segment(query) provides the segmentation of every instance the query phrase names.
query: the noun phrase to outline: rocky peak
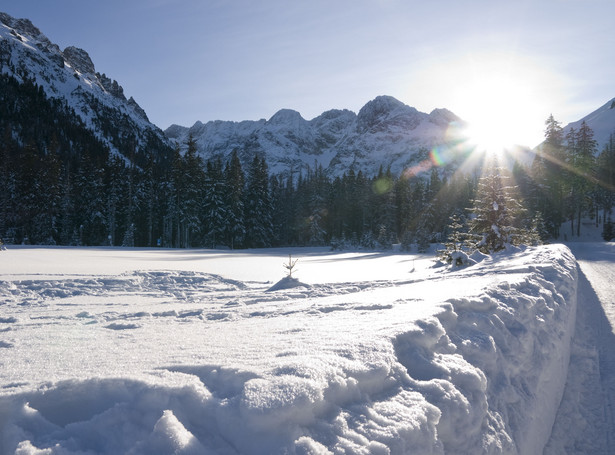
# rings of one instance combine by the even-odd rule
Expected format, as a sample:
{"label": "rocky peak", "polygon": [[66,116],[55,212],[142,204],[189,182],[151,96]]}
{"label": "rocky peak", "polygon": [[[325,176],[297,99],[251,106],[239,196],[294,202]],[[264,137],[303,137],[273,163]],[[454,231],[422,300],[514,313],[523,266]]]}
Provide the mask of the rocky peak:
{"label": "rocky peak", "polygon": [[357,125],[358,131],[363,132],[371,131],[374,132],[386,129],[389,121],[393,120],[395,124],[403,124],[410,128],[416,123],[414,117],[419,113],[415,108],[408,106],[396,99],[390,96],[379,96],[366,104],[359,112],[357,116]]}
{"label": "rocky peak", "polygon": [[267,123],[274,125],[286,125],[295,124],[299,122],[307,122],[303,118],[300,113],[294,110],[290,109],[281,109],[273,115]]}
{"label": "rocky peak", "polygon": [[43,40],[48,41],[48,39],[42,34],[38,28],[34,26],[30,20],[26,19],[16,19],[5,13],[0,13],[0,22],[10,28],[14,29],[18,33],[25,36],[30,36],[34,38]]}
{"label": "rocky peak", "polygon": [[461,120],[453,113],[447,109],[442,108],[438,108],[433,110],[429,115],[430,121],[438,125],[446,126],[453,122],[460,122]]}
{"label": "rocky peak", "polygon": [[113,80],[106,76],[104,73],[102,74],[97,73],[98,80],[99,80],[103,88],[109,93],[116,97],[122,100],[126,100],[123,89],[116,80]]}
{"label": "rocky peak", "polygon": [[128,99],[127,104],[132,107],[137,115],[138,115],[143,119],[149,122],[149,120],[146,113],[134,99],[132,96]]}
{"label": "rocky peak", "polygon": [[73,46],[69,46],[63,50],[63,56],[73,69],[83,74],[95,74],[95,68],[93,63],[88,53],[84,50]]}

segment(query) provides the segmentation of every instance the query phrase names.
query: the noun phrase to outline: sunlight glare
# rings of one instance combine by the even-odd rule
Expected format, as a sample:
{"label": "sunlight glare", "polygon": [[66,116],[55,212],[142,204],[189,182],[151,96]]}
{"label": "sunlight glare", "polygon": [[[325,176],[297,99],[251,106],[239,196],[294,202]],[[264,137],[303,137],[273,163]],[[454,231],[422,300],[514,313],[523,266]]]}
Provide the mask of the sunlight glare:
{"label": "sunlight glare", "polygon": [[477,150],[497,154],[516,145],[531,145],[523,143],[528,136],[528,132],[536,129],[533,115],[527,115],[539,109],[532,93],[532,88],[523,81],[512,76],[496,72],[480,72],[463,92],[460,98],[460,104],[467,107],[464,110],[464,118],[469,123],[466,132],[469,142],[476,146]]}
{"label": "sunlight glare", "polygon": [[[450,110],[467,124],[469,130],[466,134],[477,149],[499,151],[512,145],[535,147],[544,139],[544,122],[560,99],[565,99],[561,75],[553,73],[544,63],[527,55],[499,50],[449,55],[449,59],[441,56],[431,64],[414,73],[411,67],[405,81],[405,97],[410,105],[424,105],[426,111],[435,107],[444,107]],[[434,87],[439,88],[434,95]]]}

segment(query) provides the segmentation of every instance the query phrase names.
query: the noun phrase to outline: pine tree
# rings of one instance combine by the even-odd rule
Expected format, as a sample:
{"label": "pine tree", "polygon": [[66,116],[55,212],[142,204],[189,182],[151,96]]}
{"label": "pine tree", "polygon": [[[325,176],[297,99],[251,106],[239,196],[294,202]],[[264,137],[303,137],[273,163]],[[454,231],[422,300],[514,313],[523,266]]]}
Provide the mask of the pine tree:
{"label": "pine tree", "polygon": [[227,207],[225,224],[226,236],[226,240],[231,249],[233,249],[241,246],[244,240],[246,232],[245,230],[244,207],[244,191],[245,177],[238,156],[237,151],[234,150],[227,164],[225,171],[226,197],[226,207]]}
{"label": "pine tree", "polygon": [[183,231],[182,235],[184,247],[190,247],[200,232],[203,202],[203,194],[205,183],[205,172],[201,158],[197,154],[197,146],[191,134],[186,143],[187,148],[183,160],[183,166],[184,174],[183,179],[182,220]]}
{"label": "pine tree", "polygon": [[532,178],[535,183],[538,192],[534,209],[541,212],[544,216],[546,224],[550,233],[553,237],[558,237],[560,228],[564,218],[564,195],[567,178],[566,165],[566,157],[563,130],[560,123],[551,114],[545,122],[545,140],[536,156],[531,169]]}
{"label": "pine tree", "polygon": [[594,191],[597,208],[602,208],[602,220],[606,223],[607,218],[615,202],[615,135],[611,134],[607,143],[600,154],[597,159],[596,181],[596,187]]}
{"label": "pine tree", "polygon": [[517,243],[515,236],[517,229],[514,225],[515,216],[522,210],[519,201],[513,196],[512,187],[508,184],[509,178],[505,173],[504,169],[496,167],[494,163],[490,163],[483,170],[483,174],[478,183],[477,193],[471,211],[474,216],[470,223],[470,231],[478,237],[476,247],[484,253],[493,253],[504,249],[507,244]]}
{"label": "pine tree", "polygon": [[470,237],[467,231],[467,228],[461,217],[457,214],[453,214],[450,219],[450,223],[448,226],[448,237],[444,249],[438,251],[438,255],[444,262],[458,266],[463,265],[463,260],[464,256],[467,257],[465,250],[469,249],[468,244]]}
{"label": "pine tree", "polygon": [[247,246],[259,248],[270,246],[273,235],[272,210],[271,196],[269,190],[269,181],[268,170],[265,159],[255,156],[248,171],[245,198],[245,212],[246,242]]}
{"label": "pine tree", "polygon": [[205,182],[204,211],[204,222],[205,240],[207,244],[214,248],[222,241],[225,233],[225,225],[227,217],[227,207],[225,201],[225,189],[226,185],[222,163],[219,157],[211,161],[208,161],[207,166]]}
{"label": "pine tree", "polygon": [[597,146],[593,136],[593,132],[584,120],[577,132],[572,127],[566,136],[567,146],[567,163],[570,170],[568,182],[568,199],[569,216],[571,223],[572,234],[575,234],[574,223],[576,217],[576,236],[580,235],[581,218],[586,209],[589,207],[590,201],[588,197],[594,181],[592,174],[595,166],[595,154]]}

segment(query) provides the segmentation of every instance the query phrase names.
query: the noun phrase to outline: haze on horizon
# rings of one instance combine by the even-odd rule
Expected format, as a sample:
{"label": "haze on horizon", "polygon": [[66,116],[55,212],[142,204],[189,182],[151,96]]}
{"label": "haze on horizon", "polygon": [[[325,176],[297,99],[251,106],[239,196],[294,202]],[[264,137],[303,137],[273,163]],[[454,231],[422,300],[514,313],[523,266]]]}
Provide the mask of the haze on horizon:
{"label": "haze on horizon", "polygon": [[449,0],[437,2],[406,2],[394,0],[284,2],[279,0],[261,2],[177,0],[87,2],[22,0],[1,6],[0,10],[19,18],[27,18],[62,49],[71,44],[88,51],[98,71],[118,81],[145,110],[151,121],[163,129],[174,123],[189,127],[198,120],[255,120],[269,117],[282,108],[295,109],[308,120],[330,109],[350,109],[357,113],[364,104],[379,95],[389,95],[424,112],[443,107],[486,130],[509,124],[502,130],[503,140],[533,147],[543,140],[544,121],[551,113],[564,124],[580,119],[612,98],[612,82],[615,78],[615,50],[605,38],[611,31],[611,20],[615,7],[609,0],[559,0],[506,2],[474,1],[469,5]]}

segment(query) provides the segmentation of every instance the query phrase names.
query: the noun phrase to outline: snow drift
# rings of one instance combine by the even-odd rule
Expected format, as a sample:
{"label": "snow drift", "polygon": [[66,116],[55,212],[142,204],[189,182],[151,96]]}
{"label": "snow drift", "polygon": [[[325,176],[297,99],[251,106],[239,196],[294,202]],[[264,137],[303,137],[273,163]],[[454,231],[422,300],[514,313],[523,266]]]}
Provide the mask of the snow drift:
{"label": "snow drift", "polygon": [[[49,248],[20,248],[4,251],[0,270],[0,452],[26,454],[267,454],[394,453],[443,454],[540,454],[549,437],[566,378],[576,306],[576,260],[565,246],[556,245],[505,252],[464,269],[432,268],[433,260],[419,258],[411,275],[408,266],[417,257],[391,254],[334,254],[318,250],[302,250],[301,279],[310,285],[267,292],[272,283],[259,281],[266,269],[274,280],[288,251],[236,252]],[[334,281],[335,271],[374,276],[373,280]],[[377,278],[385,270],[391,279]]]}

